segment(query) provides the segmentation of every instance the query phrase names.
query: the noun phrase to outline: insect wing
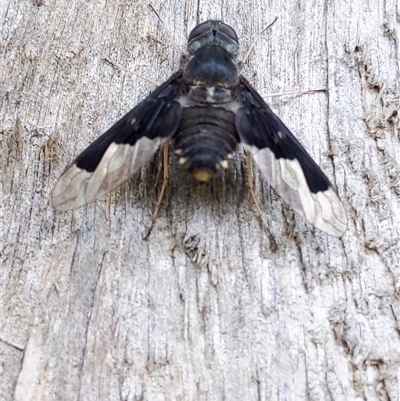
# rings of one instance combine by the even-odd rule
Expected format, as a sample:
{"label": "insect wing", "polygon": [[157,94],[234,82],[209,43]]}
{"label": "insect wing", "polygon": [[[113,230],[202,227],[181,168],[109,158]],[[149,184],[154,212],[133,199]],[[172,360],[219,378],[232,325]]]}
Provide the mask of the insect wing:
{"label": "insect wing", "polygon": [[175,100],[179,97],[180,83],[180,74],[176,73],[127,114],[123,117],[79,155],[69,167],[64,171],[56,185],[52,195],[52,204],[58,210],[62,211],[71,210],[82,206],[107,193],[126,180],[149,160],[159,146],[173,136],[179,125],[181,118],[181,105]]}
{"label": "insect wing", "polygon": [[347,218],[342,204],[328,179],[299,142],[282,122],[272,111],[261,97],[245,78],[241,76],[240,81],[239,101],[241,105],[236,114],[236,127],[241,140],[251,152],[259,168],[270,184],[287,203],[300,215],[317,228],[331,235],[340,236],[345,232],[347,225]]}

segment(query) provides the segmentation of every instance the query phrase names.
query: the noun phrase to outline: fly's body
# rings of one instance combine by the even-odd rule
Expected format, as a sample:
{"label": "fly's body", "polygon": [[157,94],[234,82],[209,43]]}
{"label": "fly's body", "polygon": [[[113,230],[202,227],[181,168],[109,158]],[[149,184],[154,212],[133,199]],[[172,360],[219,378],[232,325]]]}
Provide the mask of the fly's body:
{"label": "fly's body", "polygon": [[180,157],[179,161],[198,181],[208,181],[222,168],[228,168],[228,159],[232,157],[240,141],[235,125],[235,118],[234,109],[238,107],[236,97],[238,89],[239,79],[237,68],[230,54],[222,46],[204,45],[193,54],[183,72],[182,79],[182,94],[180,98],[182,109],[182,118],[181,123],[174,138],[174,145]]}
{"label": "fly's body", "polygon": [[52,199],[54,207],[59,210],[70,210],[84,205],[110,191],[137,171],[164,142],[171,141],[183,167],[199,181],[208,181],[221,170],[228,168],[230,159],[240,143],[250,151],[261,172],[284,200],[298,213],[317,228],[332,235],[341,236],[346,229],[347,219],[341,203],[327,178],[289,130],[273,112],[246,79],[239,74],[235,60],[238,50],[238,39],[234,29],[220,21],[210,21],[203,23],[194,28],[189,37],[188,48],[189,58],[184,67],[177,72],[87,148],[65,171],[56,185]]}

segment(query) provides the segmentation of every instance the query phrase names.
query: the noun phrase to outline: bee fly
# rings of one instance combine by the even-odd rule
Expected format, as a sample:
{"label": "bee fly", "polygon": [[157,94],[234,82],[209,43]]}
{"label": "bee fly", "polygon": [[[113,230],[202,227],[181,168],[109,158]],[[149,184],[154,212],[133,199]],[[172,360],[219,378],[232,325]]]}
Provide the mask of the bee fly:
{"label": "bee fly", "polygon": [[239,72],[235,60],[239,48],[237,34],[231,27],[220,21],[209,20],[196,26],[190,34],[188,42],[189,57],[183,68],[179,70],[82,152],[62,174],[53,192],[52,203],[57,210],[64,211],[80,207],[107,193],[127,179],[147,162],[162,144],[172,141],[176,153],[180,156],[179,163],[199,181],[208,181],[219,171],[228,167],[228,162],[240,143],[251,153],[261,172],[276,191],[296,212],[318,229],[335,236],[341,236],[346,230],[347,218],[343,207],[329,180],[289,130],[273,112],[247,80]]}

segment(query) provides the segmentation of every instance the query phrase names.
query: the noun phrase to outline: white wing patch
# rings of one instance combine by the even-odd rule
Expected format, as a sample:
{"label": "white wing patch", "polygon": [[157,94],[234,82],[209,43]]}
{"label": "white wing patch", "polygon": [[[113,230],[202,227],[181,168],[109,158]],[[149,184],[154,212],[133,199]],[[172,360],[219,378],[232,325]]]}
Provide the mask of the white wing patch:
{"label": "white wing patch", "polygon": [[341,202],[333,189],[330,187],[325,192],[312,193],[309,188],[301,166],[297,159],[290,160],[286,159],[276,159],[272,151],[268,148],[258,150],[252,149],[253,156],[262,173],[267,179],[269,183],[288,204],[301,216],[318,229],[332,235],[340,237],[345,232],[347,225],[347,219],[345,211]]}
{"label": "white wing patch", "polygon": [[54,208],[61,211],[70,210],[85,205],[85,191],[86,183],[93,174],[81,169],[80,169],[73,163],[60,178],[56,185],[52,195],[52,203]]}
{"label": "white wing patch", "polygon": [[74,162],[62,175],[57,183],[52,196],[52,203],[55,209],[62,211],[73,210],[91,202],[97,198],[109,192],[120,184],[126,180],[148,161],[163,141],[159,140],[155,141],[143,136],[137,141],[135,145],[111,143],[108,147],[95,171],[91,172],[78,168]]}

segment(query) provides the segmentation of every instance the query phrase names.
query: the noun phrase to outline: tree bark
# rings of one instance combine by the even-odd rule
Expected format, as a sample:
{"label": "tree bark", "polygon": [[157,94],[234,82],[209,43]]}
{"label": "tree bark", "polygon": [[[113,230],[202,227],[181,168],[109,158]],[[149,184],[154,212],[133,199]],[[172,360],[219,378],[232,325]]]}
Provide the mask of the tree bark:
{"label": "tree bark", "polygon": [[[394,400],[400,399],[400,173],[399,101],[400,95],[399,29],[400,11],[397,0],[286,1],[281,4],[255,1],[152,1],[164,22],[164,27],[144,1],[107,1],[1,0],[2,39],[1,44],[2,197],[1,340],[2,363],[1,400]],[[188,34],[196,24],[207,19],[221,19],[237,30],[243,55],[257,34],[277,16],[277,22],[260,39],[241,70],[307,149],[335,185],[349,215],[348,230],[341,240],[318,232],[295,214],[256,171],[254,188],[264,213],[260,222],[247,189],[245,160],[240,153],[226,174],[207,185],[199,185],[186,175],[171,154],[169,191],[148,241],[144,240],[162,181],[161,157],[157,155],[141,172],[104,198],[74,212],[56,213],[50,205],[50,194],[63,169],[84,148],[156,87],[148,79],[161,83],[179,68],[179,55],[167,35],[185,49]]]}

